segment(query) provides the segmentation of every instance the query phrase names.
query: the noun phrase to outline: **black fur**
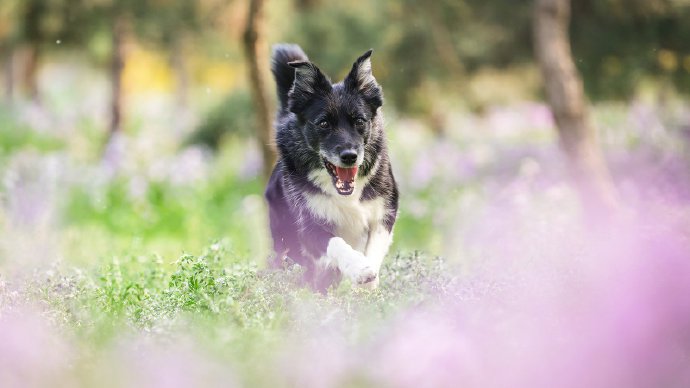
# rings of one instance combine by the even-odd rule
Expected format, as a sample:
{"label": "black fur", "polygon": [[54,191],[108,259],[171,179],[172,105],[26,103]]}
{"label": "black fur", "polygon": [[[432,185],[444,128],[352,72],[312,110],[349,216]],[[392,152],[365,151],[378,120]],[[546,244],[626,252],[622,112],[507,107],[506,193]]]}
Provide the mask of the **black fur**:
{"label": "black fur", "polygon": [[284,112],[288,104],[288,93],[294,81],[295,75],[295,69],[291,67],[287,63],[299,61],[309,61],[306,55],[298,45],[290,44],[281,44],[273,47],[272,62],[271,64],[272,72],[276,80],[278,96],[280,105],[280,111],[279,115]]}
{"label": "black fur", "polygon": [[313,170],[325,169],[324,157],[334,157],[345,148],[353,149],[362,161],[357,177],[370,179],[362,189],[359,201],[368,201],[384,197],[385,215],[381,222],[390,233],[397,217],[398,191],[388,156],[381,109],[383,102],[382,90],[371,74],[370,62],[371,50],[357,59],[345,81],[334,84],[312,63],[297,45],[281,44],[273,48],[272,69],[276,82],[280,105],[276,121],[276,142],[279,152],[279,158],[265,192],[269,207],[270,224],[278,265],[286,256],[306,267],[307,279],[316,289],[323,290],[340,278],[336,270],[321,274],[315,267],[315,260],[324,255],[329,239],[335,236],[335,226],[313,215],[306,206],[307,196],[319,194],[338,195],[326,191],[308,177]]}

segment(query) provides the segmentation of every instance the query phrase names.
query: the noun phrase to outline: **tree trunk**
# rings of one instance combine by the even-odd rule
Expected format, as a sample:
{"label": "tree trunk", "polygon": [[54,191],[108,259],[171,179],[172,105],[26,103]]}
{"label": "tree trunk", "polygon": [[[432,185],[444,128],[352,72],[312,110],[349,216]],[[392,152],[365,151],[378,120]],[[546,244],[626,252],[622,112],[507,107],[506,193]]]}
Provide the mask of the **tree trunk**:
{"label": "tree trunk", "polygon": [[35,103],[39,103],[40,98],[38,80],[38,74],[40,59],[40,45],[47,43],[43,20],[48,13],[48,2],[40,0],[24,0],[24,2],[20,16],[22,39],[26,44],[26,48],[23,66],[23,71],[21,79],[22,83],[23,91],[30,100]]}
{"label": "tree trunk", "polygon": [[560,144],[566,155],[571,175],[581,198],[585,211],[591,216],[599,218],[611,215],[617,208],[617,194],[599,146],[595,130],[590,118],[582,82],[575,66],[572,56],[568,31],[570,19],[570,0],[536,0],[533,20],[535,52],[543,77],[547,99],[556,122]]}
{"label": "tree trunk", "polygon": [[276,160],[276,150],[275,152],[269,94],[266,89],[266,76],[268,72],[268,49],[265,37],[265,19],[263,10],[264,0],[250,0],[248,18],[243,38],[244,48],[248,63],[250,84],[256,113],[256,120],[258,132],[257,136],[261,146],[263,157],[263,174],[266,181],[270,175]]}
{"label": "tree trunk", "polygon": [[39,52],[37,44],[31,44],[27,49],[26,53],[23,77],[23,89],[30,100],[34,102],[39,102],[40,97],[38,87]]}
{"label": "tree trunk", "polygon": [[11,47],[7,49],[5,62],[3,64],[4,86],[4,90],[5,100],[8,105],[12,105],[14,94],[14,62],[15,58],[14,51]]}
{"label": "tree trunk", "polygon": [[110,73],[111,83],[111,119],[109,129],[109,136],[111,137],[122,130],[122,121],[124,97],[122,87],[122,79],[125,61],[124,39],[125,37],[125,21],[123,17],[119,16],[114,21],[112,32],[112,52]]}

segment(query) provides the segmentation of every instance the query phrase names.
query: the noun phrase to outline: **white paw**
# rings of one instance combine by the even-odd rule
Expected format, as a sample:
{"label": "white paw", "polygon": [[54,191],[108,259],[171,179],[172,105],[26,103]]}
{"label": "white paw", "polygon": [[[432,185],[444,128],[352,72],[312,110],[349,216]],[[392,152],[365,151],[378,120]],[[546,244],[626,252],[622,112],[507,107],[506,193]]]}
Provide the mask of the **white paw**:
{"label": "white paw", "polygon": [[358,286],[359,288],[371,290],[377,289],[379,284],[379,278],[377,274],[372,281],[371,279],[369,282],[365,283],[359,283]]}
{"label": "white paw", "polygon": [[359,268],[355,271],[349,276],[352,281],[360,285],[365,285],[373,283],[378,277],[374,269],[367,265]]}
{"label": "white paw", "polygon": [[370,283],[377,279],[377,273],[367,258],[362,253],[355,250],[341,238],[335,237],[329,241],[327,249],[327,256],[333,259],[336,263],[342,274],[350,279],[353,283],[360,284],[365,284]]}

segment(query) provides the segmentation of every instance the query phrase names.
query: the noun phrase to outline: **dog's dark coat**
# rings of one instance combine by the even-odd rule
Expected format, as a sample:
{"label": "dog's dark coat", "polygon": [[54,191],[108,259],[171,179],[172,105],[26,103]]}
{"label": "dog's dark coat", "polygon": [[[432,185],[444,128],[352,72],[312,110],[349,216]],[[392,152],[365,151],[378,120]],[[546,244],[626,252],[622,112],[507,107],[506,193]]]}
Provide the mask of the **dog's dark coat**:
{"label": "dog's dark coat", "polygon": [[381,89],[372,76],[369,59],[371,51],[367,52],[354,63],[352,70],[343,82],[334,84],[312,63],[297,45],[280,44],[273,48],[272,71],[275,77],[280,105],[276,121],[276,142],[279,152],[279,159],[266,188],[265,196],[269,204],[270,225],[276,254],[276,263],[281,264],[286,256],[305,267],[307,280],[316,289],[323,290],[340,279],[338,269],[321,270],[315,262],[325,255],[330,238],[337,237],[338,226],[310,210],[309,199],[315,196],[331,196],[329,200],[340,201],[338,193],[313,179],[318,170],[325,170],[324,155],[336,155],[345,148],[352,149],[362,161],[357,174],[358,182],[365,182],[360,190],[354,190],[361,205],[382,198],[385,209],[379,222],[390,234],[396,219],[398,204],[398,191],[387,152],[381,108],[383,98]]}

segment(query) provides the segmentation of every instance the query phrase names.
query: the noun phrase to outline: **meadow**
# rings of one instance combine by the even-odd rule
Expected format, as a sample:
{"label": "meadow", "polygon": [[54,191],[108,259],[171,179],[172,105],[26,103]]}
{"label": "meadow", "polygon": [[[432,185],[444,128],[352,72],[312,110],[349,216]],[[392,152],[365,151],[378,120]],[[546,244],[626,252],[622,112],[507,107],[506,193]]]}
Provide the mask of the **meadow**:
{"label": "meadow", "polygon": [[[0,0],[0,388],[51,387],[476,387],[480,388],[547,387],[690,387],[690,38],[690,2],[686,0],[509,1],[489,0],[237,0]],[[323,295],[303,286],[301,268],[268,269],[271,241],[263,192],[269,127],[276,106],[269,66],[271,44],[297,42],[326,75],[341,81],[359,55],[373,47],[371,70],[384,91],[384,111],[391,158],[401,195],[393,242],[374,291],[344,281]]]}
{"label": "meadow", "polygon": [[[169,96],[149,95],[136,101],[127,130],[108,141],[98,126],[105,102],[83,97],[77,77],[62,74],[63,83],[51,83],[40,105],[21,100],[0,109],[0,381],[2,387],[77,386],[178,387],[199,386],[390,387],[685,386],[690,382],[688,335],[690,320],[688,242],[690,183],[688,127],[690,113],[682,99],[663,107],[647,100],[596,105],[594,117],[608,161],[627,210],[619,219],[598,224],[583,218],[578,199],[568,180],[549,110],[543,103],[527,101],[491,106],[479,114],[459,106],[449,109],[443,133],[429,131],[426,122],[388,112],[387,127],[394,167],[402,194],[394,244],[382,270],[380,288],[370,292],[345,283],[323,296],[300,286],[300,267],[275,272],[265,267],[270,251],[259,149],[254,138],[241,133],[229,133],[216,151],[187,142],[198,116],[176,110]],[[212,101],[208,89],[199,101]]]}

